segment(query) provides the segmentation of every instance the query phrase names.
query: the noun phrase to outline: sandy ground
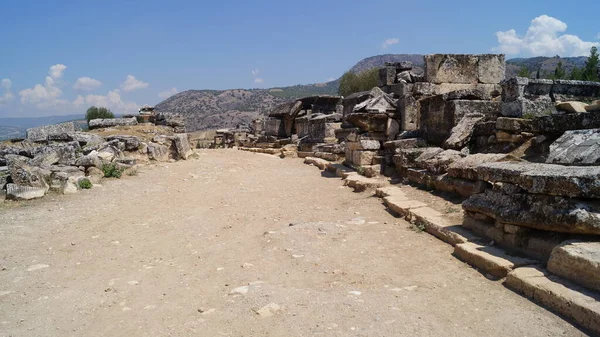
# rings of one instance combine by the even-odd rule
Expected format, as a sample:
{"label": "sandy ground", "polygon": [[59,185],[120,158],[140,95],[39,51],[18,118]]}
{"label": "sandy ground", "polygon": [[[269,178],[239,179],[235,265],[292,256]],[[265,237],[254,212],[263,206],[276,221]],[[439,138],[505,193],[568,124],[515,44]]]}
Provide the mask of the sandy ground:
{"label": "sandy ground", "polygon": [[452,247],[424,233],[416,233],[408,224],[387,213],[379,200],[366,193],[354,193],[337,178],[323,178],[319,170],[295,160],[231,150],[202,150],[198,159],[146,167],[137,176],[104,182],[103,186],[73,195],[47,197],[39,201],[0,205],[0,336],[436,336],[578,336],[584,334],[564,320],[503,287],[451,256]]}

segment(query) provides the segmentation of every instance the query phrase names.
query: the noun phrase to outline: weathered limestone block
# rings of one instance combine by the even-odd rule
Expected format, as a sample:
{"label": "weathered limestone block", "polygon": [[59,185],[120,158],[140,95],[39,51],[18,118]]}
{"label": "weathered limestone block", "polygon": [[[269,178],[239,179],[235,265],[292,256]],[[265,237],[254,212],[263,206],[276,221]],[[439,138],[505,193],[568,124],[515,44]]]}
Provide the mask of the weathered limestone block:
{"label": "weathered limestone block", "polygon": [[420,123],[420,116],[418,107],[417,102],[413,95],[401,97],[398,101],[398,110],[400,114],[400,129],[405,131],[408,130],[418,130]]}
{"label": "weathered limestone block", "polygon": [[273,118],[269,117],[265,119],[264,124],[264,128],[266,136],[285,137],[285,126],[282,120],[278,118]]}
{"label": "weathered limestone block", "polygon": [[436,54],[425,56],[425,65],[426,81],[434,83],[464,83],[468,84],[483,83],[498,84],[504,79],[505,67],[504,55],[495,55],[489,54],[485,55],[453,54]]}
{"label": "weathered limestone block", "polygon": [[56,164],[56,163],[66,165],[73,165],[78,156],[78,152],[80,149],[79,143],[73,140],[72,142],[51,144],[35,148],[31,150],[31,154],[34,158],[29,163],[35,166],[46,166]]}
{"label": "weathered limestone block", "polygon": [[349,149],[353,151],[358,150],[379,150],[381,146],[381,144],[379,141],[375,140],[363,139],[361,139],[355,142],[349,142],[351,141],[346,142],[346,147]]}
{"label": "weathered limestone block", "polygon": [[6,198],[8,200],[29,200],[43,197],[46,193],[47,189],[40,187],[22,186],[10,183],[5,186],[7,191]]}
{"label": "weathered limestone block", "polygon": [[559,111],[563,111],[569,113],[582,113],[587,112],[587,108],[588,104],[582,102],[572,101],[568,101],[566,102],[561,102],[556,104],[556,109]]}
{"label": "weathered limestone block", "polygon": [[504,117],[499,117],[496,121],[495,129],[507,131],[513,133],[528,132],[532,132],[534,128],[533,124],[533,120],[529,119],[516,118]]}
{"label": "weathered limestone block", "polygon": [[353,134],[357,135],[360,131],[360,129],[358,128],[339,128],[334,130],[334,134],[337,139],[342,141],[346,141],[347,137]]}
{"label": "weathered limestone block", "polygon": [[149,159],[159,161],[168,161],[169,159],[169,151],[170,153],[169,147],[165,146],[166,145],[158,144],[153,142],[149,142],[148,145],[148,153]]}
{"label": "weathered limestone block", "polygon": [[469,113],[464,115],[452,129],[450,135],[444,142],[444,147],[451,149],[459,150],[468,145],[474,131],[475,125],[480,122],[485,118],[484,115],[477,113]]}
{"label": "weathered limestone block", "polygon": [[436,155],[431,156],[429,152],[425,152],[418,157],[415,161],[417,167],[421,168],[426,169],[430,172],[436,174],[441,174],[446,173],[449,166],[454,162],[461,159],[466,155],[458,151],[452,150],[445,150],[434,154]]}
{"label": "weathered limestone block", "polygon": [[406,96],[412,96],[413,94],[413,89],[415,84],[409,83],[397,83],[390,86],[390,92],[401,98],[402,98]]}
{"label": "weathered limestone block", "polygon": [[400,131],[400,126],[397,120],[392,118],[388,118],[387,123],[386,131],[385,133],[387,137],[387,140],[393,140]]}
{"label": "weathered limestone block", "polygon": [[27,129],[26,134],[26,139],[33,141],[47,141],[49,136],[59,135],[67,133],[75,133],[75,127],[73,122],[60,123],[62,124],[51,125]]}
{"label": "weathered limestone block", "polygon": [[469,83],[470,84],[454,83],[441,83],[439,84],[434,84],[434,88],[433,95],[445,94],[453,91],[473,89],[477,90],[485,94],[485,97],[480,99],[489,99],[493,97],[499,97],[502,92],[502,86],[499,84],[489,84],[479,83],[475,84]]}
{"label": "weathered limestone block", "polygon": [[429,97],[419,101],[420,109],[420,125],[423,132],[423,136],[429,144],[440,145],[449,137],[451,130],[457,123],[464,116],[475,111],[490,119],[494,119],[498,116],[500,109],[500,102],[480,100],[461,99],[464,98],[476,98],[482,94],[478,91],[460,91]]}
{"label": "weathered limestone block", "polygon": [[386,66],[384,67],[379,69],[379,81],[378,86],[380,87],[393,85],[396,81],[396,67],[394,66]]}
{"label": "weathered limestone block", "polygon": [[355,151],[352,151],[351,163],[355,165],[361,166],[372,165],[373,163],[374,158],[377,154],[377,152],[373,151],[368,151],[359,150]]}
{"label": "weathered limestone block", "polygon": [[549,231],[578,234],[600,234],[600,205],[596,202],[588,202],[581,199],[574,199],[556,196],[522,193],[507,193],[498,189],[488,189],[483,193],[475,194],[462,203],[464,211],[481,213],[494,219],[500,223],[532,228]]}
{"label": "weathered limestone block", "polygon": [[359,128],[364,131],[371,132],[380,132],[385,133],[387,128],[387,123],[388,117],[386,114],[378,113],[353,113],[345,117],[346,121]]}
{"label": "weathered limestone block", "polygon": [[584,166],[589,165],[600,165],[600,129],[590,129],[588,130],[581,130],[567,131],[550,146],[550,152],[546,162],[555,164]]}
{"label": "weathered limestone block", "polygon": [[173,141],[176,149],[176,153],[177,157],[176,159],[180,159],[187,160],[188,158],[193,152],[189,143],[188,135],[184,133],[182,134],[176,134],[172,136]]}
{"label": "weathered limestone block", "polygon": [[410,168],[417,167],[417,160],[425,161],[426,160],[434,157],[445,150],[437,147],[428,147],[430,148],[425,148],[405,149],[401,150],[397,155],[394,155],[393,159],[394,163],[399,170]]}
{"label": "weathered limestone block", "polygon": [[94,119],[89,121],[89,129],[105,128],[119,126],[127,126],[138,125],[137,120],[134,116],[130,118],[123,118],[101,119]]}
{"label": "weathered limestone block", "polygon": [[120,143],[119,147],[121,150],[132,151],[137,151],[140,145],[141,141],[139,137],[127,135],[112,135],[114,136],[110,136],[106,137],[106,140],[110,142],[111,141],[116,141]]}
{"label": "weathered limestone block", "polygon": [[573,166],[569,167],[560,165],[516,162],[497,162],[495,163],[484,163],[478,167],[478,174],[480,179],[493,183],[508,183],[516,185],[531,193],[552,195],[559,196],[589,198],[600,198],[600,167],[581,167]]}
{"label": "weathered limestone block", "polygon": [[537,133],[560,135],[566,131],[573,130],[593,129],[600,128],[600,112],[589,112],[585,113],[575,113],[560,115],[554,115],[535,118],[532,122],[532,132]]}
{"label": "weathered limestone block", "polygon": [[587,242],[574,240],[572,241],[567,241],[554,248],[547,266],[549,271],[554,274],[597,291],[600,291],[600,242]]}
{"label": "weathered limestone block", "polygon": [[8,162],[8,170],[10,174],[12,182],[18,185],[18,186],[42,188],[46,191],[48,191],[51,171],[38,167],[27,164],[27,158],[14,155],[8,155],[6,158]]}
{"label": "weathered limestone block", "polygon": [[388,141],[384,143],[384,148],[389,151],[394,153],[398,153],[402,150],[420,147],[426,147],[426,142],[421,138],[407,138],[409,139],[404,139]]}
{"label": "weathered limestone block", "polygon": [[518,160],[506,154],[481,154],[473,154],[457,160],[448,166],[448,175],[452,177],[473,180],[479,180],[478,167],[484,163],[504,161]]}
{"label": "weathered limestone block", "polygon": [[102,168],[102,162],[100,158],[98,157],[98,153],[97,151],[93,151],[87,155],[81,157],[76,160],[75,163],[76,166],[82,166],[86,168],[93,167]]}

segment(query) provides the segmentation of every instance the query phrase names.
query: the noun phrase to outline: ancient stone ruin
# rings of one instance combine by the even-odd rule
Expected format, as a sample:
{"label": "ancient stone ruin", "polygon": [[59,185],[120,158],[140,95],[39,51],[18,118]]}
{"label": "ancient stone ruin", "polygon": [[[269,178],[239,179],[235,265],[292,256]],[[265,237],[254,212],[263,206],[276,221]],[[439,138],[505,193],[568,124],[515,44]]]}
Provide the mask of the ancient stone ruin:
{"label": "ancient stone ruin", "polygon": [[96,119],[89,122],[92,132],[76,131],[73,122],[28,129],[26,139],[3,142],[0,146],[0,191],[4,191],[7,200],[26,200],[43,197],[49,192],[64,194],[75,193],[82,188],[87,188],[100,183],[103,178],[111,175],[135,172],[138,166],[152,162],[187,159],[192,153],[187,134],[178,132],[185,128],[180,117],[158,114],[155,123],[164,125],[156,125],[152,123],[138,124],[136,117],[108,119]]}
{"label": "ancient stone ruin", "polygon": [[[409,200],[397,190],[377,189],[387,207],[436,236],[456,246],[455,255],[482,269],[492,276],[505,277],[508,286],[598,332],[600,312],[590,309],[598,302],[586,300],[566,309],[557,304],[558,284],[532,285],[532,277],[549,275],[561,285],[570,284],[575,296],[588,296],[587,290],[600,290],[600,114],[600,83],[577,81],[517,78],[505,79],[505,55],[464,55],[436,54],[424,56],[425,69],[414,67],[408,62],[389,63],[380,70],[379,86],[370,91],[355,93],[346,97],[307,97],[278,106],[265,118],[254,122],[253,137],[240,149],[289,157],[306,157],[306,162],[344,178],[348,186],[361,190],[380,187],[399,182],[432,191],[440,197],[461,200],[464,216],[461,223],[449,223],[441,213],[418,201]],[[527,287],[537,287],[553,295],[546,297],[534,296]]]}

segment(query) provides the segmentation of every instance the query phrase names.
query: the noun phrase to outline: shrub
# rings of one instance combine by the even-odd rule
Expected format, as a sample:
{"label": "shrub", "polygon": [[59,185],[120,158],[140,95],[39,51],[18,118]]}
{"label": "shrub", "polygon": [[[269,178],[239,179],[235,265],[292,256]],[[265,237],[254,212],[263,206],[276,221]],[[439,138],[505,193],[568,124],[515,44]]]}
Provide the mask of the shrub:
{"label": "shrub", "polygon": [[97,118],[106,119],[115,118],[113,113],[108,109],[104,107],[99,107],[91,106],[86,112],[86,119],[88,122],[93,119],[99,119]]}
{"label": "shrub", "polygon": [[90,180],[86,178],[85,179],[81,179],[78,184],[81,190],[82,189],[88,189],[92,188],[92,184]]}
{"label": "shrub", "polygon": [[339,94],[343,96],[347,96],[354,93],[364,91],[370,90],[378,85],[379,75],[379,68],[372,68],[357,74],[351,72],[347,72],[341,77],[339,87]]}
{"label": "shrub", "polygon": [[112,164],[105,164],[102,166],[102,170],[105,178],[118,178],[122,177],[123,169],[118,168],[115,163],[110,163]]}

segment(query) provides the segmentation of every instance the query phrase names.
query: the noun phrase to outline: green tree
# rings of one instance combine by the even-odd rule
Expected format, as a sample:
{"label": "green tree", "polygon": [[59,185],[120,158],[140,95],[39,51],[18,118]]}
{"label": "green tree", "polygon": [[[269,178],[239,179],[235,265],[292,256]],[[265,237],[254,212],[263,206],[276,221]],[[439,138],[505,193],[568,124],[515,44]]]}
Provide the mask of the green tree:
{"label": "green tree", "polygon": [[115,118],[113,113],[108,109],[104,107],[97,107],[93,106],[89,108],[88,108],[86,112],[86,119],[88,122],[93,119],[97,119],[99,118],[104,119]]}
{"label": "green tree", "polygon": [[357,74],[351,72],[347,72],[341,77],[338,91],[340,95],[347,96],[353,93],[370,90],[378,85],[379,73],[379,68],[372,68]]}
{"label": "green tree", "polygon": [[566,74],[565,70],[561,61],[560,60],[555,69],[553,79],[561,79],[565,78]]}
{"label": "green tree", "polygon": [[526,66],[522,66],[519,71],[517,75],[519,77],[528,77],[530,76],[530,72],[528,68]]}
{"label": "green tree", "polygon": [[599,57],[597,47],[593,46],[590,51],[590,55],[585,63],[583,70],[583,80],[590,81],[599,81],[598,72],[599,61]]}
{"label": "green tree", "polygon": [[569,78],[571,80],[582,80],[583,76],[582,69],[581,69],[577,67],[575,65],[571,71]]}
{"label": "green tree", "polygon": [[540,69],[539,67],[536,73],[536,77],[534,78],[539,79],[541,78],[540,75]]}

